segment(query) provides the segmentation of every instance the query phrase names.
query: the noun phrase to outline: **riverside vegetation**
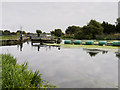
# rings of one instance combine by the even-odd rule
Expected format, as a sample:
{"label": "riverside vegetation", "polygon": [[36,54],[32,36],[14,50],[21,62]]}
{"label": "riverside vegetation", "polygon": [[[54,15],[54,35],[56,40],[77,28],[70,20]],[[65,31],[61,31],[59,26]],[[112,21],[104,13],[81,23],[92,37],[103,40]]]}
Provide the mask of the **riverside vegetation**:
{"label": "riverside vegetation", "polygon": [[9,54],[2,54],[1,53],[0,58],[1,56],[0,61],[2,61],[2,88],[55,88],[56,86],[51,85],[47,82],[49,81],[44,80],[41,78],[41,74],[39,74],[39,71],[35,71],[33,74],[32,70],[28,70],[28,64],[26,61],[24,64],[20,65],[17,64],[17,62],[16,58],[15,58]]}

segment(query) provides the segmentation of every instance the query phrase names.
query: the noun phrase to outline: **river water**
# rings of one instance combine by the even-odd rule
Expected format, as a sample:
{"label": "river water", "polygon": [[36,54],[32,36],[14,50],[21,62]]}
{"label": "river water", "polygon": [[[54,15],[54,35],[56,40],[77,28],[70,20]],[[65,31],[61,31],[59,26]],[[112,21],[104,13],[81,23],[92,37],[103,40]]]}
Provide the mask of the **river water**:
{"label": "river water", "polygon": [[28,42],[28,43],[21,44],[21,46],[17,45],[11,46],[4,46],[0,47],[0,50],[2,50],[2,53],[9,53],[17,58],[17,63],[20,64],[25,63],[23,62],[28,61],[29,68],[33,70],[33,71],[38,70],[42,73],[42,78],[50,82],[50,84],[56,85],[57,87],[64,88],[117,88],[118,86],[118,57],[116,57],[116,53],[111,51],[90,50],[89,49],[77,48],[68,48],[48,46],[44,46],[36,45],[32,46],[31,43]]}

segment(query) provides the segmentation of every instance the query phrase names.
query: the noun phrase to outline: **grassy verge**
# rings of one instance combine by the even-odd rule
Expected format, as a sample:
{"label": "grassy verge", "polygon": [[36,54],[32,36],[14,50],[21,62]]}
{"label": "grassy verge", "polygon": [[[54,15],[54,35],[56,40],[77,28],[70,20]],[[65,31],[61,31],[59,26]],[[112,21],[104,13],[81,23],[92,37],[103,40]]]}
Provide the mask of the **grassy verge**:
{"label": "grassy verge", "polygon": [[35,71],[34,73],[30,70],[27,69],[28,66],[27,63],[25,63],[21,65],[19,65],[16,63],[17,61],[14,57],[9,54],[4,54],[0,55],[2,57],[0,61],[2,61],[2,87],[5,88],[47,88],[56,87],[52,85],[49,85],[49,83],[41,78],[41,74],[39,74],[39,71]]}

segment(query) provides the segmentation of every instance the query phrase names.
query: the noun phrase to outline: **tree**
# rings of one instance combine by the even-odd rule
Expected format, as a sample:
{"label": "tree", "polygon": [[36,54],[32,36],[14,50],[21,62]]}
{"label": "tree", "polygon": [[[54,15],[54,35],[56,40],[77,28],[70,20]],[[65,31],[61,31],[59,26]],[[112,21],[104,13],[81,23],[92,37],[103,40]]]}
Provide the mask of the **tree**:
{"label": "tree", "polygon": [[117,17],[117,21],[116,24],[119,24],[120,22],[120,16],[118,19]]}
{"label": "tree", "polygon": [[16,35],[16,33],[15,32],[11,32],[11,35]]}
{"label": "tree", "polygon": [[120,18],[117,18],[116,27],[115,29],[116,33],[120,33]]}
{"label": "tree", "polygon": [[25,31],[21,31],[23,32],[21,33],[25,35],[27,33]]}
{"label": "tree", "polygon": [[100,23],[95,20],[91,20],[86,26],[84,26],[81,28],[76,32],[75,31],[74,38],[79,39],[96,39],[96,35],[101,35],[103,32],[103,28]]}
{"label": "tree", "polygon": [[[103,33],[103,28],[99,22],[97,22],[96,20],[91,20],[88,24],[86,28],[88,29],[86,31],[84,30],[83,31],[85,31],[86,33],[89,33],[92,36],[91,38],[94,39],[96,38],[96,35],[101,35]],[[84,28],[83,28],[84,29]]]}
{"label": "tree", "polygon": [[37,32],[39,38],[40,34],[41,33],[43,32],[40,30],[36,30],[36,34]]}
{"label": "tree", "polygon": [[66,29],[65,33],[68,34],[74,34],[81,29],[80,28],[79,26],[70,26]]}
{"label": "tree", "polygon": [[103,28],[103,33],[108,34],[114,34],[115,32],[115,25],[110,24],[107,22],[103,21],[103,23],[101,24]]}
{"label": "tree", "polygon": [[17,30],[16,34],[21,34],[23,32],[21,30]]}
{"label": "tree", "polygon": [[43,32],[43,34],[46,34],[46,32]]}
{"label": "tree", "polygon": [[3,35],[10,35],[11,34],[9,30],[5,30],[3,33]]}
{"label": "tree", "polygon": [[50,31],[51,35],[54,35],[55,33],[55,31]]}
{"label": "tree", "polygon": [[115,29],[116,33],[120,33],[120,23],[118,24],[117,24]]}
{"label": "tree", "polygon": [[84,39],[85,37],[84,36],[83,29],[80,30],[74,34],[74,38],[77,39]]}
{"label": "tree", "polygon": [[[61,29],[55,29],[54,31],[54,35],[59,37],[63,35],[63,33]],[[52,31],[52,33],[53,33],[53,32]]]}

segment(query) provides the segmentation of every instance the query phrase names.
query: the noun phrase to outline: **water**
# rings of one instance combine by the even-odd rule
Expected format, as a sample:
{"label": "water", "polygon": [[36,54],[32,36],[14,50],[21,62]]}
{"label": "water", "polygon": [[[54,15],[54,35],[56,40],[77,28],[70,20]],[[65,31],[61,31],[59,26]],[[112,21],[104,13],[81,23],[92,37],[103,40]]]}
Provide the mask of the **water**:
{"label": "water", "polygon": [[34,72],[34,70],[38,70],[43,74],[42,77],[50,82],[50,84],[56,85],[57,87],[64,88],[116,88],[118,85],[118,58],[114,52],[104,51],[96,50],[92,50],[80,48],[70,48],[54,47],[46,46],[38,47],[37,45],[35,46],[31,46],[31,43],[25,43],[22,45],[21,43],[22,48],[20,50],[20,46],[14,45],[16,46],[4,46],[0,47],[0,50],[2,47],[2,53],[10,53],[18,59],[17,63],[21,64],[28,60],[29,68],[31,68]]}

